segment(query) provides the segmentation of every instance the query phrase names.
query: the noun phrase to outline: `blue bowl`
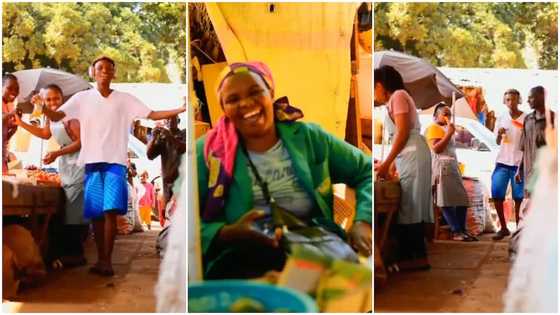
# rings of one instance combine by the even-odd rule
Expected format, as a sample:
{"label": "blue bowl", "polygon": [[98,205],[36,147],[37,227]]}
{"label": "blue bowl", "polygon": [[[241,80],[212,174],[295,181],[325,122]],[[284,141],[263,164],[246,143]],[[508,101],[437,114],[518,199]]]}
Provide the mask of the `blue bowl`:
{"label": "blue bowl", "polygon": [[264,306],[265,312],[272,312],[276,311],[281,312],[318,312],[315,302],[307,295],[291,289],[265,284],[247,281],[237,280],[213,280],[189,285],[188,290],[188,312],[230,312],[230,307],[238,298],[248,298],[258,301]]}

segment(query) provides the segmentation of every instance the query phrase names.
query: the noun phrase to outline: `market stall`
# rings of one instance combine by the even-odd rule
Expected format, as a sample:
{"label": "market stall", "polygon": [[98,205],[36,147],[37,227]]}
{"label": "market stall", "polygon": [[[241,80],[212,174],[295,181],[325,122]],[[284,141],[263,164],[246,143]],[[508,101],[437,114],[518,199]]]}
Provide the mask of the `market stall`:
{"label": "market stall", "polygon": [[42,253],[45,253],[47,244],[47,230],[49,222],[52,216],[58,212],[63,211],[64,207],[64,193],[57,174],[50,174],[40,171],[27,171],[23,170],[24,177],[12,175],[4,175],[2,179],[2,197],[3,203],[2,212],[3,218],[10,216],[21,217],[29,219],[32,234]]}
{"label": "market stall", "polygon": [[387,278],[387,275],[384,262],[385,245],[389,235],[389,230],[394,221],[395,216],[399,209],[401,191],[398,179],[394,179],[392,180],[376,180],[374,184],[374,198],[375,204],[374,206],[375,218],[374,222],[375,226],[374,252],[375,256],[375,272],[376,282],[382,285]]}

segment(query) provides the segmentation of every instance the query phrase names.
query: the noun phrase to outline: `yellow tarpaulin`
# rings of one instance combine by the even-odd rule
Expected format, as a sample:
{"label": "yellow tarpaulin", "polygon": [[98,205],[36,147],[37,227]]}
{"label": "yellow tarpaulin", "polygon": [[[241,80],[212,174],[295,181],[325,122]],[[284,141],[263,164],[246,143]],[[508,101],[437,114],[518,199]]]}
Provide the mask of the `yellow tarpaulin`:
{"label": "yellow tarpaulin", "polygon": [[212,126],[215,126],[218,119],[219,119],[223,112],[217,98],[216,94],[217,84],[218,84],[217,79],[221,71],[225,67],[226,63],[219,63],[215,64],[202,65],[202,76],[204,83],[205,93],[208,104],[208,107],[211,120]]}
{"label": "yellow tarpaulin", "polygon": [[[350,50],[354,19],[359,3],[206,3],[207,10],[228,62],[240,61],[259,60],[268,64],[273,73],[276,85],[275,97],[288,96],[291,103],[304,111],[306,121],[318,123],[328,131],[344,139],[350,90],[351,72],[351,63]],[[213,91],[208,91],[208,102],[212,106]]]}

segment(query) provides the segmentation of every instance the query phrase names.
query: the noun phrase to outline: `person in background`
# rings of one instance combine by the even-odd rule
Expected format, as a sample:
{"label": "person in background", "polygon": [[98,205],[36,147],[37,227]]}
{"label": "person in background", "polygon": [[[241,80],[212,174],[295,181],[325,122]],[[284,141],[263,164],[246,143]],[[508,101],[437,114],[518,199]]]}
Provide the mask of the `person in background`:
{"label": "person in background", "polygon": [[17,126],[15,118],[17,112],[13,104],[16,98],[19,94],[19,84],[16,76],[12,74],[3,74],[2,107],[2,172],[7,174],[8,168],[8,145],[10,138],[14,135],[17,130]]}
{"label": "person in background", "polygon": [[451,228],[452,234],[452,239],[458,241],[475,241],[477,239],[466,231],[466,222],[467,208],[469,204],[468,196],[463,184],[457,161],[454,136],[455,132],[455,125],[450,121],[451,117],[451,111],[445,103],[441,103],[435,106],[434,115],[434,122],[425,130],[425,136],[432,151],[432,183],[435,187],[436,195],[436,200],[435,204],[442,209],[443,216]]}
{"label": "person in background", "polygon": [[[124,215],[117,215],[117,233],[121,235],[128,235],[134,231],[135,217],[137,214],[137,205],[136,194],[135,189],[133,185],[133,179],[136,174],[136,166],[128,158],[127,163],[127,173],[128,195],[128,204],[127,213]],[[143,230],[140,224],[141,232]],[[139,218],[138,216],[138,221],[140,221]]]}
{"label": "person in background", "polygon": [[432,171],[430,150],[425,139],[420,133],[420,124],[415,103],[405,88],[402,77],[399,72],[390,66],[383,66],[374,70],[374,89],[375,104],[386,104],[389,116],[387,120],[387,127],[393,135],[391,150],[385,160],[375,165],[375,171],[378,178],[387,178],[392,164],[395,163],[401,187],[401,202],[397,220],[399,233],[400,260],[397,265],[399,269],[416,270],[425,270],[431,267],[428,260],[424,234],[424,223],[434,223],[433,214],[431,185]]}
{"label": "person in background", "polygon": [[[84,166],[77,164],[81,147],[80,124],[78,120],[74,119],[63,122],[53,122],[47,119],[43,128],[22,121],[16,114],[16,124],[35,136],[46,140],[53,137],[61,147],[57,150],[47,153],[42,161],[46,164],[50,164],[59,159],[58,168],[65,197],[64,216],[61,231],[54,231],[56,240],[52,247],[57,249],[50,259],[56,268],[84,265],[86,262],[83,245],[83,235],[87,234],[89,222],[83,215],[84,201],[83,197],[84,189]],[[52,84],[47,86],[32,98],[32,103],[44,104],[52,110],[56,110],[63,104],[63,92],[59,86]]]}
{"label": "person in background", "polygon": [[519,222],[519,210],[524,196],[523,187],[523,181],[516,181],[515,177],[517,170],[522,158],[522,153],[519,149],[519,145],[523,128],[523,123],[525,118],[525,114],[517,108],[520,103],[520,92],[514,89],[509,89],[504,94],[503,100],[509,111],[501,116],[497,121],[495,129],[496,142],[500,147],[496,161],[496,165],[492,175],[492,197],[500,222],[501,228],[493,238],[495,240],[500,240],[510,235],[504,212],[504,202],[509,183],[511,183],[512,191],[512,196],[515,203],[515,212],[516,222]]}
{"label": "person in background", "polygon": [[479,97],[479,102],[481,103],[481,107],[480,111],[478,115],[479,122],[483,125],[486,125],[486,122],[488,118],[488,109],[487,105],[483,100],[481,94]]}
{"label": "person in background", "polygon": [[127,166],[127,149],[130,131],[130,127],[135,119],[144,119],[159,120],[166,119],[186,111],[186,104],[180,108],[171,110],[159,111],[153,111],[131,94],[111,89],[111,83],[115,76],[115,62],[109,57],[103,56],[94,60],[90,68],[90,75],[96,82],[95,88],[79,92],[74,95],[55,112],[46,107],[42,108],[44,113],[51,121],[79,119],[82,144],[78,162],[85,165],[84,216],[93,219],[98,258],[97,263],[90,268],[90,272],[103,276],[113,276],[112,256],[116,232],[116,215],[127,213],[128,205]]}
{"label": "person in background", "polygon": [[137,169],[135,164],[129,160],[127,170],[128,198],[128,209],[127,216],[132,225],[132,232],[143,232],[142,222],[140,217],[138,196],[137,187],[138,184],[135,181],[137,174]]}
{"label": "person in background", "polygon": [[153,185],[148,181],[149,174],[145,170],[140,176],[141,184],[143,188],[141,191],[139,203],[139,210],[142,223],[147,225],[148,230],[151,230],[151,219],[153,207],[155,202],[154,189]]}
{"label": "person in background", "polygon": [[186,129],[178,129],[179,117],[173,117],[167,121],[167,128],[159,126],[154,128],[151,141],[147,144],[147,157],[152,160],[161,155],[162,183],[163,187],[164,207],[160,208],[161,212],[159,213],[160,223],[163,227],[166,221],[174,210],[175,202],[171,202],[173,198],[172,186],[178,176],[179,172],[178,168],[181,160],[181,155],[186,152]]}
{"label": "person in background", "polygon": [[[536,159],[537,150],[546,145],[545,132],[546,127],[545,110],[545,89],[541,86],[536,86],[531,89],[529,93],[528,102],[533,112],[527,114],[524,120],[522,132],[519,144],[519,149],[522,153],[522,158],[516,176],[516,181],[519,183],[523,182],[526,184],[532,180],[533,169]],[[525,197],[529,197],[528,191],[526,185],[524,187]],[[555,114],[551,110],[551,121],[554,122]]]}
{"label": "person in background", "polygon": [[159,182],[152,180],[152,183],[154,187],[155,208],[154,210],[157,214],[158,219],[160,223],[160,226],[162,227],[164,226],[165,218],[164,209],[165,206],[163,198],[163,193],[161,192],[161,188]]}
{"label": "person in background", "polygon": [[494,131],[496,120],[495,114],[493,110],[488,112],[485,124],[486,128],[487,128],[491,131]]}

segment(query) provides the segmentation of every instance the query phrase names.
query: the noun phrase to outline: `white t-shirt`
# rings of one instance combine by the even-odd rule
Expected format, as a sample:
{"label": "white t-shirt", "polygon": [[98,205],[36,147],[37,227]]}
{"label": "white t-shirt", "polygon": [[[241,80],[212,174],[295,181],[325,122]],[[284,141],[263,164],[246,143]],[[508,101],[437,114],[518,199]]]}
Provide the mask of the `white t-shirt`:
{"label": "white t-shirt", "polygon": [[81,165],[100,162],[127,165],[129,132],[134,119],[145,118],[150,114],[151,110],[136,97],[128,93],[113,90],[111,94],[106,98],[101,95],[97,89],[94,88],[77,93],[58,109],[66,114],[64,120],[78,119],[80,123],[81,149],[78,162]]}
{"label": "white t-shirt", "polygon": [[520,164],[522,157],[522,151],[519,150],[519,144],[523,128],[522,127],[526,114],[522,113],[516,120],[515,118],[516,124],[512,123],[513,119],[508,112],[499,117],[496,123],[494,131],[496,137],[499,129],[502,128],[506,129],[506,133],[502,136],[502,140],[496,162],[511,166],[517,166]]}

